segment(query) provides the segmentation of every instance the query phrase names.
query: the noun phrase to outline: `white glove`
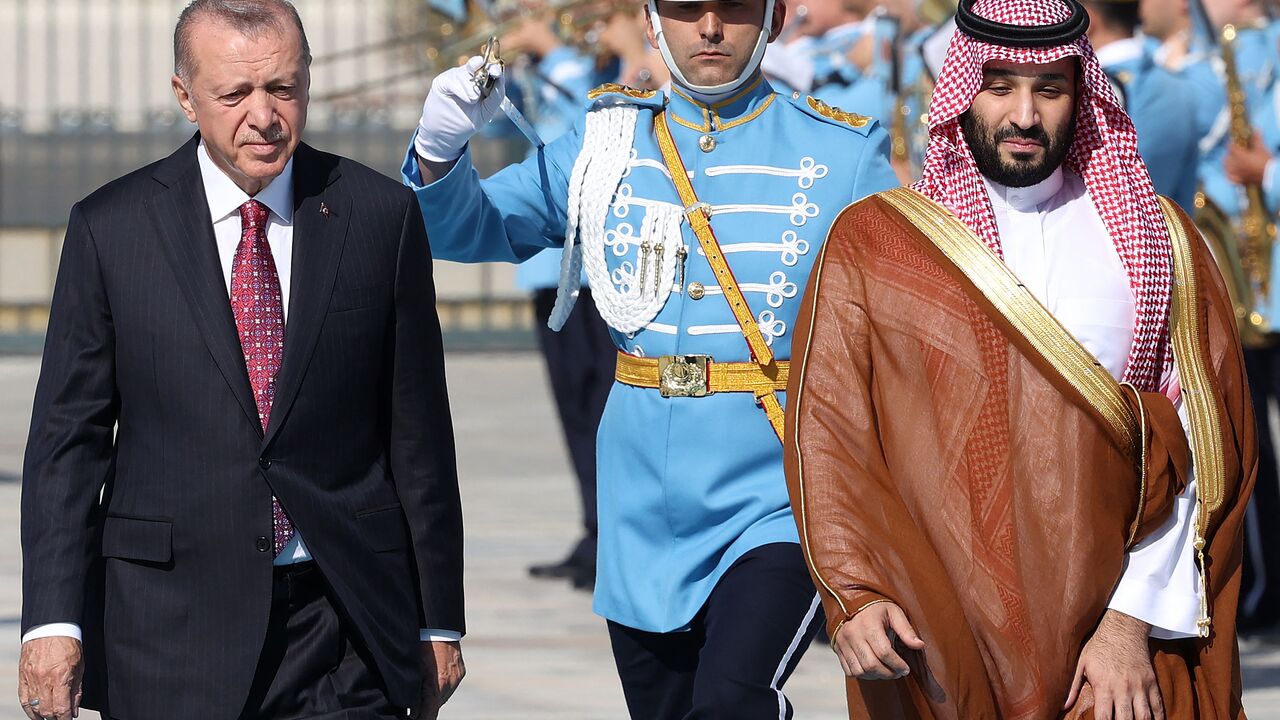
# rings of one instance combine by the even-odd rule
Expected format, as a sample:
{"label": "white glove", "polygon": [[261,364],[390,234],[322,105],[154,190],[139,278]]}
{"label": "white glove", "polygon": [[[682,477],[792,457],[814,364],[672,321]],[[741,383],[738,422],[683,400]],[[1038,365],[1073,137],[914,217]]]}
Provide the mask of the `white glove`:
{"label": "white glove", "polygon": [[475,55],[465,65],[447,70],[436,77],[424,102],[423,112],[415,138],[415,147],[418,155],[430,162],[450,162],[460,157],[467,143],[474,134],[492,119],[505,96],[505,79],[502,75],[502,66],[494,63],[489,66],[489,72],[499,79],[487,98],[481,98],[481,92],[472,78],[484,59]]}

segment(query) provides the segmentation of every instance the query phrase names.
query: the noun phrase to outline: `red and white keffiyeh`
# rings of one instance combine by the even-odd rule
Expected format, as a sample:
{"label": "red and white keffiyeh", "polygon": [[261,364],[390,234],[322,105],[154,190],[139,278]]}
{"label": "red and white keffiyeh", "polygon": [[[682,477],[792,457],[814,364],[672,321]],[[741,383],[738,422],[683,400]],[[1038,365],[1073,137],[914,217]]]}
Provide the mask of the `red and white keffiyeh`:
{"label": "red and white keffiyeh", "polygon": [[[1082,90],[1077,100],[1075,135],[1065,162],[1083,181],[1113,240],[1130,280],[1136,304],[1134,340],[1123,379],[1146,391],[1156,391],[1169,358],[1168,327],[1172,285],[1171,245],[1152,182],[1138,154],[1135,127],[1118,101],[1086,37],[1056,47],[1016,48],[984,43],[958,31],[954,35],[930,103],[929,140],[921,179],[913,188],[950,209],[1002,257],[1001,244],[992,207],[975,161],[960,128],[959,116],[967,110],[981,87],[984,63],[993,60],[1043,64],[1074,56],[1079,58]],[[977,0],[974,13],[991,21],[1020,26],[1039,26],[1065,21],[1072,11],[1062,0]]]}

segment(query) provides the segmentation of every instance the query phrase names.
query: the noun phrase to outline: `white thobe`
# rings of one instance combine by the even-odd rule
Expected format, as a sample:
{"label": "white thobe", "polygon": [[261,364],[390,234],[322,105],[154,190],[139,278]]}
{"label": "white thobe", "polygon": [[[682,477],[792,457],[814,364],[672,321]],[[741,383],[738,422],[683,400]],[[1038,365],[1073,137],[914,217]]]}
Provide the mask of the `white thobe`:
{"label": "white thobe", "polygon": [[[1118,381],[1123,375],[1134,339],[1135,304],[1129,278],[1114,243],[1080,177],[1060,168],[1049,179],[1028,188],[1009,188],[987,181],[987,189],[995,214],[1004,260],[1022,283]],[[1189,470],[1187,487],[1175,500],[1173,511],[1164,524],[1127,552],[1124,569],[1107,607],[1152,624],[1152,637],[1167,639],[1197,636],[1200,587],[1193,546],[1196,499],[1194,473]],[[1185,431],[1188,427],[1185,407],[1179,398],[1176,405]]]}

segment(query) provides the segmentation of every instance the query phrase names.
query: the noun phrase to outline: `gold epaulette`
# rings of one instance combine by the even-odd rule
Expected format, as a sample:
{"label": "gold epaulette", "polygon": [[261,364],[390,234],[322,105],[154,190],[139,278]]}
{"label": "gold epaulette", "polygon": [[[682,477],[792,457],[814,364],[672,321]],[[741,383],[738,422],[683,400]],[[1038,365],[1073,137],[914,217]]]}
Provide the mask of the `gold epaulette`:
{"label": "gold epaulette", "polygon": [[872,121],[871,117],[845,111],[831,105],[811,96],[807,96],[807,103],[813,110],[822,116],[839,122],[843,122],[855,128],[862,128]]}
{"label": "gold epaulette", "polygon": [[642,90],[615,83],[605,83],[589,91],[586,97],[590,100],[594,100],[603,95],[610,94],[621,94],[635,99],[646,100],[654,97],[658,92],[654,90]]}

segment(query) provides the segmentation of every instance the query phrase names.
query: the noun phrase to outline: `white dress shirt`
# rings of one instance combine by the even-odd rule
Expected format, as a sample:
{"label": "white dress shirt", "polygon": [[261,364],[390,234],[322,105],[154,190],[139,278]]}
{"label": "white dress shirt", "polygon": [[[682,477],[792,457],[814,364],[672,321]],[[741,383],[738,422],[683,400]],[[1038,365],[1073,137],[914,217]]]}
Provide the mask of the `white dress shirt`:
{"label": "white dress shirt", "polygon": [[[293,232],[293,158],[289,160],[282,172],[252,198],[241,189],[214,163],[203,141],[197,147],[197,157],[214,232],[219,257],[230,302],[233,263],[242,233],[240,207],[253,198],[268,207],[267,238],[280,282],[284,321],[288,319],[294,237]],[[294,536],[275,558],[272,564],[280,566],[312,560],[300,532],[295,529]],[[82,633],[79,625],[68,623],[53,623],[35,627],[23,636],[23,642],[41,637],[66,636],[81,639]],[[433,629],[420,632],[421,641],[456,641],[461,639],[461,632]]]}
{"label": "white dress shirt", "polygon": [[[1080,177],[1060,168],[1049,179],[1028,188],[1009,188],[986,181],[988,194],[992,202],[1005,262],[1024,285],[1117,380],[1123,375],[1132,346],[1136,308],[1128,276],[1112,240]],[[1124,571],[1107,607],[1152,624],[1152,637],[1168,639],[1196,636],[1200,591],[1193,547],[1196,504],[1194,473],[1189,471],[1187,488],[1175,500],[1174,509],[1166,523],[1127,552]],[[1185,407],[1179,398],[1177,408],[1185,431],[1188,425]]]}

